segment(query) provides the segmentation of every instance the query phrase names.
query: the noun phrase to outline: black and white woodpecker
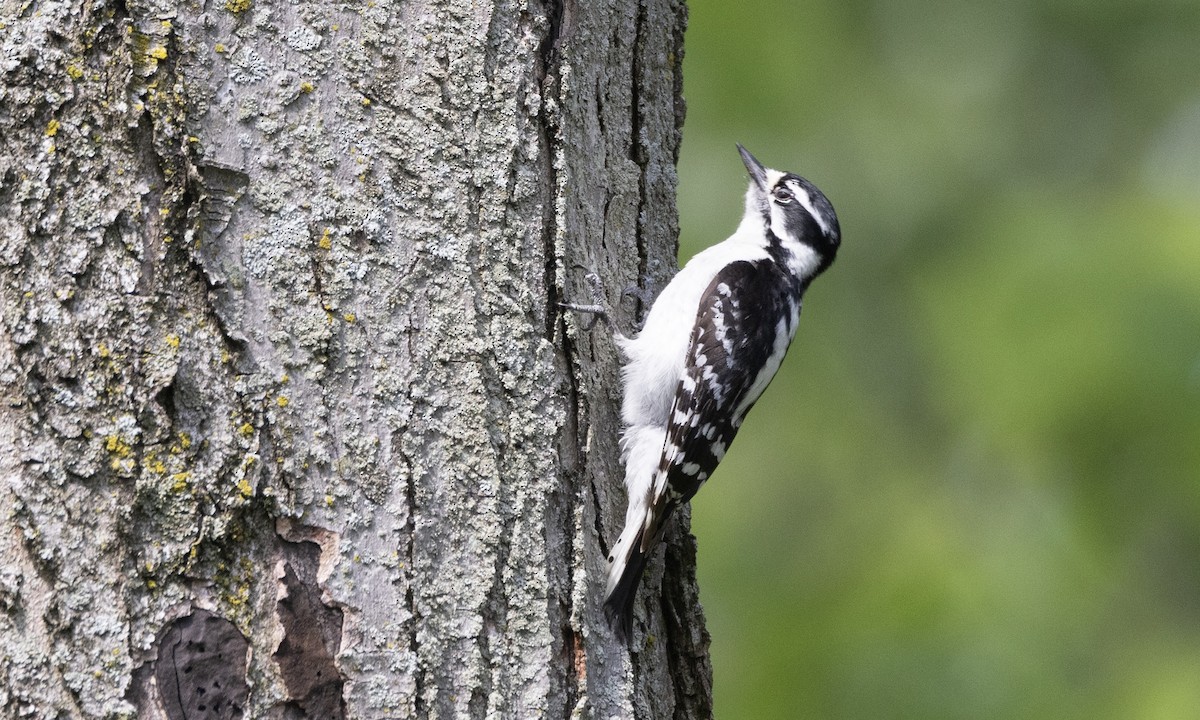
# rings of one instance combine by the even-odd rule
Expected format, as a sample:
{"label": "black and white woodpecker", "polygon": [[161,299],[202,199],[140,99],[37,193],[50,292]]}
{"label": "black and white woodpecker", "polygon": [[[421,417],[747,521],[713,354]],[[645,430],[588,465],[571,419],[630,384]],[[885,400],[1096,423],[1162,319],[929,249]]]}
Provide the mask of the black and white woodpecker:
{"label": "black and white woodpecker", "polygon": [[[833,263],[840,243],[840,226],[832,205],[820,190],[801,176],[766,168],[739,144],[739,151],[750,176],[742,221],[731,237],[695,255],[656,298],[637,337],[627,337],[614,328],[615,341],[624,358],[623,433],[621,444],[629,500],[624,529],[610,553],[605,605],[606,618],[622,638],[630,637],[636,591],[650,553],[655,549],[675,508],[692,498],[722,460],[746,416],[775,375],[796,332],[803,296],[810,283]],[[599,291],[597,305],[563,305],[574,310],[604,315],[607,308]]]}

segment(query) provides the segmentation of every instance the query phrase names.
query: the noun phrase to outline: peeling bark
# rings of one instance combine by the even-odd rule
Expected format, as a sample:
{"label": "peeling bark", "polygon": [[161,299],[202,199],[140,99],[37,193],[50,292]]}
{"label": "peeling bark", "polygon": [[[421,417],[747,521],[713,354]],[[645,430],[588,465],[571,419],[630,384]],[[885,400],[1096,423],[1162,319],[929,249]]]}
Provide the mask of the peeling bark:
{"label": "peeling bark", "polygon": [[[308,3],[80,2],[0,3],[0,508],[0,708],[5,716],[41,718],[709,717],[711,680],[686,517],[674,528],[667,556],[651,566],[632,648],[616,644],[600,613],[605,549],[620,530],[624,499],[618,457],[617,361],[611,340],[582,331],[556,304],[585,292],[576,265],[595,267],[615,290],[640,281],[659,288],[675,267],[674,169],[681,123],[682,0]],[[213,666],[219,654],[221,689],[179,679]],[[625,324],[641,310],[626,304]]]}

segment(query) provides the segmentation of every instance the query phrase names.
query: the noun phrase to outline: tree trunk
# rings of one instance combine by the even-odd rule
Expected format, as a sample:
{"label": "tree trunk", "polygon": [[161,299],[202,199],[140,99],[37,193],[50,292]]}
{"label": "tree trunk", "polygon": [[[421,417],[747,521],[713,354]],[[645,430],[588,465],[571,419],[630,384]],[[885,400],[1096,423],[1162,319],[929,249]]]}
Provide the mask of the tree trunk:
{"label": "tree trunk", "polygon": [[605,550],[620,530],[624,499],[618,455],[618,360],[606,332],[585,333],[556,303],[586,294],[578,264],[598,269],[613,293],[640,280],[659,287],[675,268],[674,164],[679,142],[683,0],[468,2],[456,0],[272,3],[80,2],[0,4],[0,503],[0,715],[25,718],[697,718],[711,715],[707,641],[693,577],[694,548],[683,517],[646,579],[631,649],[616,643],[600,613]]}

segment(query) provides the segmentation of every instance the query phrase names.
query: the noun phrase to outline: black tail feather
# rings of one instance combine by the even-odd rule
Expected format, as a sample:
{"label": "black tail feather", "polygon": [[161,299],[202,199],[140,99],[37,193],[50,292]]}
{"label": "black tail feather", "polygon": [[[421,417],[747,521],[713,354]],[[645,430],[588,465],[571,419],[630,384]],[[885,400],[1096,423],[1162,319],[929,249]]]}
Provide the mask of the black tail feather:
{"label": "black tail feather", "polygon": [[633,613],[637,592],[647,561],[647,555],[640,550],[640,535],[633,547],[620,579],[604,603],[604,612],[608,623],[621,642],[628,642],[632,635]]}

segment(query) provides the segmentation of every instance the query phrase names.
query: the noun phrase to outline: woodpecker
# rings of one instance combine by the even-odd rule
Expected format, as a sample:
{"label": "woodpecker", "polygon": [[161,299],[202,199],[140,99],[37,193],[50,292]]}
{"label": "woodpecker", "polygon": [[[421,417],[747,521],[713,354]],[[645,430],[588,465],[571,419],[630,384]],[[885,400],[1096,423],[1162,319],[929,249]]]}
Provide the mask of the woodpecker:
{"label": "woodpecker", "polygon": [[629,338],[611,325],[597,277],[590,275],[598,302],[592,305],[564,304],[568,309],[595,314],[609,321],[617,347],[624,357],[621,449],[629,501],[624,528],[610,553],[604,610],[609,623],[620,638],[630,638],[636,591],[650,554],[661,541],[673,510],[694,496],[726,454],[745,417],[776,374],[796,332],[803,296],[810,283],[834,262],[840,242],[839,223],[831,203],[814,184],[795,174],[766,168],[739,144],[738,149],[750,177],[742,221],[729,238],[697,254],[676,274],[654,302],[639,333]]}

